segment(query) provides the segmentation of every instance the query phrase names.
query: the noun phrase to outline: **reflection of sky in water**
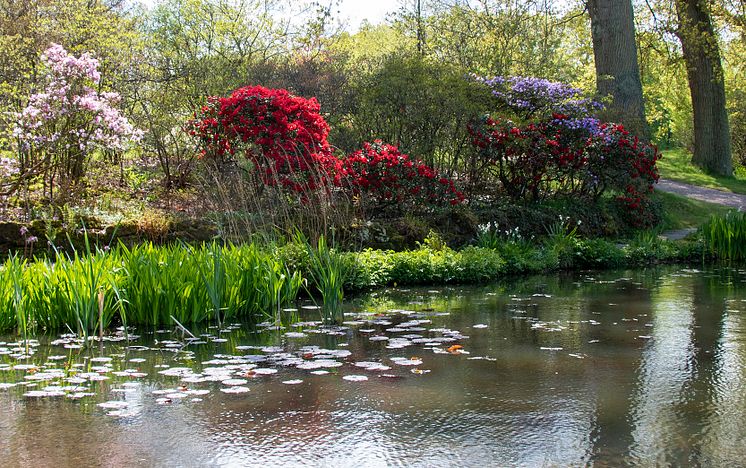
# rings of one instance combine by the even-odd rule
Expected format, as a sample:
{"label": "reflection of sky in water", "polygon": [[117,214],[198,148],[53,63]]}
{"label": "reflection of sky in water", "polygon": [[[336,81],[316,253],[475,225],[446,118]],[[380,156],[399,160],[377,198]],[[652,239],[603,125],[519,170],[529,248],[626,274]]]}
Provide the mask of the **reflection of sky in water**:
{"label": "reflection of sky in water", "polygon": [[[358,332],[336,337],[319,335],[294,338],[238,330],[227,335],[228,343],[192,347],[194,354],[129,350],[110,344],[103,354],[124,353],[113,361],[117,370],[137,366],[149,375],[125,393],[110,393],[129,379],[117,378],[91,384],[98,396],[77,403],[58,399],[24,400],[18,388],[0,393],[0,457],[6,465],[82,466],[97,462],[117,466],[461,466],[561,466],[591,464],[732,464],[746,457],[741,441],[746,435],[746,386],[744,382],[746,323],[741,316],[746,307],[738,288],[743,278],[736,276],[727,290],[717,285],[727,280],[670,269],[651,271],[613,273],[537,277],[486,288],[450,288],[383,293],[356,301],[356,310],[415,309],[433,322],[425,327],[458,330],[470,338],[459,341],[470,354],[437,354],[419,344],[395,350]],[[159,375],[164,365],[202,370],[201,363],[217,355],[243,354],[235,345],[284,345],[292,353],[309,344],[351,351],[347,362],[382,360],[393,369],[375,373],[347,364],[322,377],[291,367],[280,367],[277,375],[248,377],[248,394],[223,395],[217,382],[196,383],[192,387],[212,390],[201,402],[181,401],[159,406],[153,391],[179,386],[179,378]],[[128,401],[127,417],[113,418],[95,404],[112,399]],[[389,360],[393,357],[419,358],[428,374],[416,375]],[[40,348],[36,359],[43,363],[45,354],[60,354],[60,348]],[[368,375],[369,381],[351,383],[341,378],[349,374]],[[0,381],[13,380],[8,372],[0,371]],[[303,379],[300,385],[283,385],[290,379]],[[147,358],[146,362],[133,364],[131,358]],[[154,345],[146,335],[139,344]],[[160,342],[174,337],[158,335]],[[398,378],[379,377],[388,372]]]}

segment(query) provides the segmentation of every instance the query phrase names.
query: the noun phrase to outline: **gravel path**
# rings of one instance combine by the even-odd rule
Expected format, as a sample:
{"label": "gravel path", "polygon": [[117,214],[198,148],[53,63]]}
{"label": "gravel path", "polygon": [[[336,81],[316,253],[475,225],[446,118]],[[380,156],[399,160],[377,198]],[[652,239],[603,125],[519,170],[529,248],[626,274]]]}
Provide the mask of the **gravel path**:
{"label": "gravel path", "polygon": [[742,211],[746,208],[746,195],[739,194],[691,185],[685,183],[674,181],[661,179],[656,186],[657,190],[671,193],[702,201],[736,208]]}
{"label": "gravel path", "polygon": [[694,233],[697,232],[697,228],[687,228],[683,229],[664,232],[659,236],[670,241],[675,241],[684,239]]}

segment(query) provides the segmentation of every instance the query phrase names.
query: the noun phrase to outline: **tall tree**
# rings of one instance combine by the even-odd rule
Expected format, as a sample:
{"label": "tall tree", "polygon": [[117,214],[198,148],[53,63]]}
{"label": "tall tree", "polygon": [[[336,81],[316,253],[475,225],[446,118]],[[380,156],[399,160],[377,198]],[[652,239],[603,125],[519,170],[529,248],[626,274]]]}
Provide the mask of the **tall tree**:
{"label": "tall tree", "polygon": [[717,36],[714,30],[709,1],[701,0],[676,0],[676,10],[678,18],[678,27],[677,34],[681,42],[684,59],[686,64],[694,116],[694,148],[693,163],[712,173],[729,176],[733,171],[730,139],[723,70]]}
{"label": "tall tree", "polygon": [[613,99],[607,112],[611,118],[622,123],[632,132],[645,139],[649,139],[649,130],[646,120],[635,36],[634,13],[631,0],[588,0],[587,5],[591,20],[591,26],[598,91],[603,96],[609,95]]}

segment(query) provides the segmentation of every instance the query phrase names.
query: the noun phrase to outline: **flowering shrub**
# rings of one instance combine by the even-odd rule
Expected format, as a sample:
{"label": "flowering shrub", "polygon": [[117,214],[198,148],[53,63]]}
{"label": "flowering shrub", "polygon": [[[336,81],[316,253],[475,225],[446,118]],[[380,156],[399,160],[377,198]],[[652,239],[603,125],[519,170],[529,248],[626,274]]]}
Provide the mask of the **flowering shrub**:
{"label": "flowering shrub", "polygon": [[654,189],[654,184],[660,179],[656,163],[661,156],[656,147],[639,141],[637,137],[629,134],[621,124],[603,123],[598,133],[589,141],[585,151],[589,156],[588,172],[593,174],[599,180],[598,185],[605,188],[610,188],[617,192],[617,201],[622,204],[629,223],[638,227],[646,227],[653,224],[653,208],[650,196]]}
{"label": "flowering shrub", "polygon": [[507,196],[515,200],[537,201],[555,197],[573,197],[595,201],[606,191],[611,190],[618,194],[618,199],[630,214],[630,219],[644,220],[650,207],[649,195],[658,179],[656,163],[660,156],[656,148],[630,135],[621,125],[600,122],[592,112],[601,108],[601,104],[582,96],[579,89],[541,79],[520,77],[479,79],[490,87],[507,117],[492,117],[487,115],[475,121],[468,127],[478,154],[472,175],[482,190],[494,187],[494,194]]}
{"label": "flowering shrub", "polygon": [[141,140],[142,132],[134,128],[115,106],[120,102],[118,93],[100,92],[93,88],[100,84],[99,62],[88,53],[76,57],[69,54],[61,45],[53,44],[43,53],[42,60],[48,70],[45,91],[30,95],[28,104],[18,116],[14,134],[20,143],[22,153],[27,156],[32,164],[38,159],[51,162],[51,178],[57,171],[61,184],[66,185],[76,182],[84,175],[86,159],[93,150],[123,151],[129,142]]}
{"label": "flowering shrub", "polygon": [[189,124],[189,133],[198,139],[203,157],[219,161],[229,160],[238,155],[245,157],[259,170],[264,183],[271,185],[280,184],[292,191],[303,192],[326,185],[333,178],[339,163],[332,153],[327,139],[329,127],[319,112],[320,106],[316,100],[293,96],[285,89],[270,89],[259,86],[249,86],[235,90],[228,98],[211,97]]}
{"label": "flowering shrub", "polygon": [[371,143],[364,143],[363,149],[351,154],[342,160],[342,172],[344,176],[340,179],[343,187],[353,194],[363,196],[367,203],[380,207],[390,204],[417,206],[425,205],[430,206],[448,204],[456,205],[464,200],[463,194],[456,189],[452,180],[438,175],[435,170],[418,160],[414,160],[399,151],[397,147],[378,141]]}
{"label": "flowering shrub", "polygon": [[333,155],[327,139],[329,127],[319,112],[320,108],[317,101],[291,95],[287,90],[251,86],[235,90],[229,98],[211,98],[189,124],[189,133],[200,142],[202,157],[220,161],[229,160],[238,155],[248,158],[260,172],[264,184],[279,184],[291,191],[305,196],[311,191],[324,187],[337,187],[354,196],[360,196],[364,204],[382,207],[389,204],[429,205],[461,203],[463,195],[455,189],[453,181],[441,177],[430,167],[401,153],[396,147],[379,142],[366,143],[363,149],[340,160]]}
{"label": "flowering shrub", "polygon": [[493,175],[499,183],[498,189],[513,199],[527,199],[538,201],[559,192],[569,191],[577,194],[586,192],[592,188],[581,184],[582,170],[587,160],[582,150],[579,139],[575,137],[574,132],[552,122],[533,122],[523,125],[519,125],[510,120],[494,119],[487,116],[470,126],[473,140],[479,151],[479,176]]}
{"label": "flowering shrub", "polygon": [[573,117],[565,120],[564,126],[592,126],[599,121],[592,116],[604,108],[603,104],[590,98],[585,97],[582,90],[560,82],[553,82],[542,78],[515,76],[487,78],[471,75],[475,80],[491,89],[492,94],[497,100],[502,111],[510,111],[523,118],[537,117],[542,118],[547,118],[554,114],[563,114]]}

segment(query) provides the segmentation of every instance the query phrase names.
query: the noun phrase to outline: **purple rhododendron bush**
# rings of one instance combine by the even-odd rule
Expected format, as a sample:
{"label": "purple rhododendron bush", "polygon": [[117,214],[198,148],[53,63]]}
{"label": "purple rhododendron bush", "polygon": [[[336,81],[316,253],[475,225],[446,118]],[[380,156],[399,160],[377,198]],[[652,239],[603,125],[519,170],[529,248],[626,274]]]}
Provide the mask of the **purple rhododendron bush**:
{"label": "purple rhododendron bush", "polygon": [[583,91],[565,84],[531,77],[498,77],[487,79],[474,76],[477,81],[490,89],[496,101],[496,110],[475,120],[469,128],[476,151],[470,179],[474,191],[499,199],[503,197],[515,202],[540,202],[555,199],[571,199],[597,206],[603,195],[612,195],[628,222],[638,227],[649,227],[657,222],[650,196],[659,177],[656,161],[661,157],[656,147],[630,134],[621,124],[600,121],[596,114],[604,107],[602,103],[584,96]]}

